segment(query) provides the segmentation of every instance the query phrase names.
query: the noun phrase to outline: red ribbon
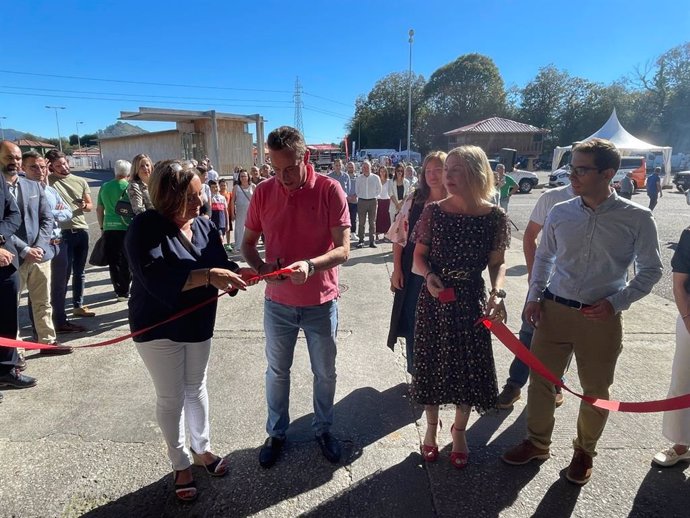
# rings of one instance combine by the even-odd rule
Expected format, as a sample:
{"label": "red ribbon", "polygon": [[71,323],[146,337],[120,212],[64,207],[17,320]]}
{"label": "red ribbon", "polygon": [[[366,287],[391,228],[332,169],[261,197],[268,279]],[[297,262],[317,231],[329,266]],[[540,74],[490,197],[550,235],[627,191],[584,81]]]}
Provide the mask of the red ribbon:
{"label": "red ribbon", "polygon": [[503,323],[497,323],[485,318],[479,321],[520,360],[532,370],[556,386],[561,387],[572,394],[596,407],[606,410],[633,413],[646,413],[668,411],[690,408],[690,393],[668,399],[642,402],[623,402],[611,400],[600,399],[578,393],[572,390],[553,374],[518,339]]}
{"label": "red ribbon", "polygon": [[[215,301],[227,293],[233,290],[227,290],[198,304],[180,311],[165,320],[140,330],[121,336],[107,340],[90,344],[79,345],[71,346],[76,349],[100,347],[115,344],[137,336],[187,315]],[[57,347],[53,345],[18,340],[0,337],[0,347],[13,348],[21,348],[29,350],[35,350],[56,349]],[[285,268],[263,275],[258,275],[249,279],[248,282],[258,281],[290,274],[292,270]]]}

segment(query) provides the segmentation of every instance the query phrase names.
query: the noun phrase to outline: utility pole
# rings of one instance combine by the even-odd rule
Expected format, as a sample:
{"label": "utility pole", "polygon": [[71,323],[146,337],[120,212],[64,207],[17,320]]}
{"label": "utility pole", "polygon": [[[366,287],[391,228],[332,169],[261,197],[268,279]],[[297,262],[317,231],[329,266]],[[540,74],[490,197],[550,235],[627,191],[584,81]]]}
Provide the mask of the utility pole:
{"label": "utility pole", "polygon": [[301,94],[302,96],[302,87],[297,76],[295,84],[295,89],[293,97],[295,106],[294,119],[294,126],[302,135],[305,139],[304,134],[302,111],[303,104]]}
{"label": "utility pole", "polygon": [[63,110],[67,108],[63,106],[50,106],[46,105],[45,108],[55,110],[56,123],[57,127],[58,134],[59,148],[61,153],[63,150],[63,148],[61,139],[59,122],[58,115],[58,110],[61,109]]}
{"label": "utility pole", "polygon": [[2,120],[7,119],[7,117],[5,116],[0,116],[0,128],[1,140],[5,140],[4,130],[2,124]]}
{"label": "utility pole", "polygon": [[412,97],[412,49],[414,38],[414,30],[410,29],[408,33],[409,39],[409,76],[408,107],[407,142],[407,159],[408,163],[410,162],[411,144],[411,119]]}

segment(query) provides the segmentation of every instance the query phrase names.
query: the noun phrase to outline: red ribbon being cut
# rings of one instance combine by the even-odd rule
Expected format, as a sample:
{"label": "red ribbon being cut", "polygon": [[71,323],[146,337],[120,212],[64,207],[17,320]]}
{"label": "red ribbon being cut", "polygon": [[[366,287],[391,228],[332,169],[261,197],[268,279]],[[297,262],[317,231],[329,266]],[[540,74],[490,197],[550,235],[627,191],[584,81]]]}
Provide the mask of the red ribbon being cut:
{"label": "red ribbon being cut", "polygon": [[[189,314],[215,301],[227,293],[229,291],[223,291],[217,295],[191,307],[185,309],[173,315],[167,319],[145,328],[122,336],[107,340],[90,344],[78,345],[71,346],[74,348],[95,348],[115,344],[143,334],[151,330]],[[0,347],[13,348],[22,348],[28,350],[33,350],[56,349],[54,345],[43,344],[0,337]],[[248,279],[248,283],[291,274],[292,270],[285,268],[263,275],[259,275]]]}
{"label": "red ribbon being cut", "polygon": [[690,393],[668,399],[643,402],[623,402],[596,398],[577,393],[566,386],[559,378],[554,375],[527,349],[504,323],[497,323],[485,318],[479,321],[520,360],[532,370],[556,386],[561,387],[572,394],[598,408],[611,411],[634,413],[646,413],[668,411],[690,408]]}

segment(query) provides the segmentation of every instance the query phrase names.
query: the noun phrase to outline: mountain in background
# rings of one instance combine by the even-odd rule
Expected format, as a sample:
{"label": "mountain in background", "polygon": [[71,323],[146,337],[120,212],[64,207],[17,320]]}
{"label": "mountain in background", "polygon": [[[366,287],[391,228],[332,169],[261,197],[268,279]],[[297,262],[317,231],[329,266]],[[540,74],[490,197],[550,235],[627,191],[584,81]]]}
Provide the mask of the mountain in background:
{"label": "mountain in background", "polygon": [[141,128],[135,125],[120,121],[115,123],[115,124],[108,126],[103,130],[98,130],[98,137],[115,137],[139,134],[148,133],[148,131]]}
{"label": "mountain in background", "polygon": [[14,141],[18,139],[24,138],[25,133],[20,131],[15,130],[10,128],[3,128],[2,132],[5,140]]}

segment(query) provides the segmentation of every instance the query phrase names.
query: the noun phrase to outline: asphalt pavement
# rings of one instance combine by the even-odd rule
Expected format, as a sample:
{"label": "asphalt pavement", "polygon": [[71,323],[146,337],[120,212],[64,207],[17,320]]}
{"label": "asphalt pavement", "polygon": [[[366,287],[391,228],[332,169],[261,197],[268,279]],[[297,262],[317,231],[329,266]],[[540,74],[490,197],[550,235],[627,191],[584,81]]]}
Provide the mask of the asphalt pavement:
{"label": "asphalt pavement", "polygon": [[[385,346],[392,302],[388,279],[391,268],[390,244],[376,249],[353,250],[349,262],[342,266],[335,432],[345,448],[342,463],[333,466],[323,458],[310,430],[312,411],[312,379],[303,336],[299,338],[292,374],[291,424],[285,454],[270,471],[258,466],[258,449],[265,438],[264,358],[262,316],[262,289],[259,285],[233,298],[225,297],[220,301],[209,369],[212,449],[227,458],[231,468],[227,478],[211,479],[199,468],[193,469],[201,494],[195,504],[179,504],[173,495],[171,470],[155,418],[155,396],[148,374],[130,341],[101,348],[80,350],[66,357],[43,357],[29,352],[27,373],[40,379],[37,388],[7,391],[0,407],[0,517],[253,516],[424,517],[487,516],[686,517],[690,508],[690,470],[686,462],[664,470],[649,463],[655,452],[669,444],[661,435],[661,415],[612,413],[600,444],[591,483],[581,488],[568,483],[563,475],[571,457],[579,401],[570,394],[557,412],[551,460],[522,467],[507,466],[498,459],[502,452],[525,437],[525,397],[510,410],[471,418],[467,434],[471,450],[469,467],[459,472],[449,464],[451,409],[442,410],[441,453],[437,464],[425,465],[418,450],[425,426],[422,409],[409,400],[403,346],[392,352]],[[674,346],[675,307],[669,298],[652,293],[625,313],[625,339],[611,396],[627,402],[665,398]],[[106,268],[87,268],[86,303],[99,314],[93,319],[80,319],[90,332],[64,338],[74,345],[120,336],[128,331],[126,305],[115,300]],[[517,332],[521,307],[527,288],[520,232],[515,231],[507,257],[508,326]],[[519,228],[525,228],[521,214],[528,213],[538,191],[512,199],[510,213]],[[500,386],[506,378],[511,354],[496,341],[494,348]],[[670,195],[662,199],[655,215],[661,220],[669,209],[679,219],[681,205]],[[572,364],[566,383],[578,390],[577,366]],[[104,173],[85,173],[96,188]]]}

